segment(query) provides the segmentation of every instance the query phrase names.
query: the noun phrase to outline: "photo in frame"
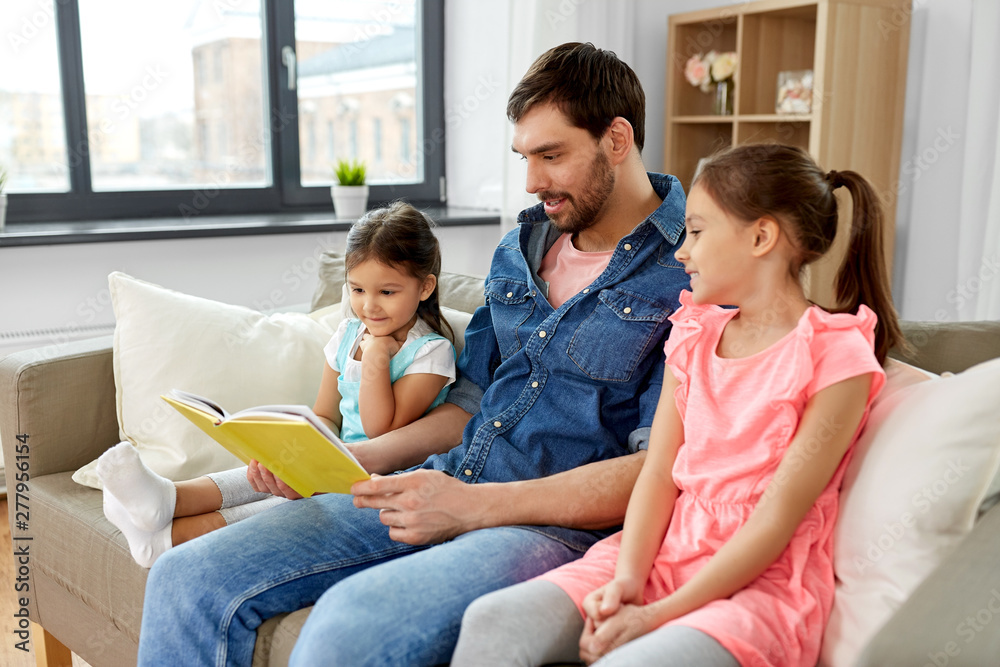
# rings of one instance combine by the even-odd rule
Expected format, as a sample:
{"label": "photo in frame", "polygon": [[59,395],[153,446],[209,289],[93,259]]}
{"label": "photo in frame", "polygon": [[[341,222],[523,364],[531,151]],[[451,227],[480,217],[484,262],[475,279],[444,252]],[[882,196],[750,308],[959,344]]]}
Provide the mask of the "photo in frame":
{"label": "photo in frame", "polygon": [[779,72],[777,79],[776,114],[811,114],[811,104],[813,85],[813,70],[793,70]]}

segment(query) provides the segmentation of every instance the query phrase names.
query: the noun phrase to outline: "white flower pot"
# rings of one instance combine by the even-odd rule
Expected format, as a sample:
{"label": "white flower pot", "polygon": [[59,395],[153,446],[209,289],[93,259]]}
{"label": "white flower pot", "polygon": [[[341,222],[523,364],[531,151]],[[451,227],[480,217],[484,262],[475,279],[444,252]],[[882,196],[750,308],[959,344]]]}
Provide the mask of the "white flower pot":
{"label": "white flower pot", "polygon": [[5,229],[5,223],[7,204],[7,194],[3,193],[4,194],[0,194],[0,234],[4,233]]}
{"label": "white flower pot", "polygon": [[369,189],[369,185],[353,186],[347,186],[335,184],[330,187],[335,213],[338,219],[346,219],[355,220],[359,218],[366,212]]}

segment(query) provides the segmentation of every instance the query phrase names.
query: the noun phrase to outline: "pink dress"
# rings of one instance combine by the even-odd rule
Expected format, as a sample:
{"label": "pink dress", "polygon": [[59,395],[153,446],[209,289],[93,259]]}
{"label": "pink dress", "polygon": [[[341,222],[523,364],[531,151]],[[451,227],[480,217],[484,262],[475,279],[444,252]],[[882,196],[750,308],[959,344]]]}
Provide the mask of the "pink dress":
{"label": "pink dress", "polygon": [[[808,400],[822,388],[861,374],[873,373],[868,407],[886,380],[872,350],[876,316],[863,305],[857,314],[831,314],[815,306],[805,311],[794,330],[765,350],[745,358],[721,358],[715,353],[724,327],[737,310],[691,304],[690,292],[681,292],[682,307],[670,318],[674,326],[665,347],[668,366],[680,382],[674,397],[684,423],[685,441],[678,451],[672,477],[680,490],[664,541],[655,560],[644,593],[646,604],[665,597],[691,578],[747,520],[775,472],[794,435]],[[851,450],[794,534],[787,549],[759,578],[727,599],[717,600],[670,622],[702,630],[720,642],[743,666],[815,666],[834,595],[832,536],[838,508],[839,487]],[[563,588],[580,607],[586,594],[612,580],[621,539],[620,532],[595,544],[582,558],[541,576]]]}

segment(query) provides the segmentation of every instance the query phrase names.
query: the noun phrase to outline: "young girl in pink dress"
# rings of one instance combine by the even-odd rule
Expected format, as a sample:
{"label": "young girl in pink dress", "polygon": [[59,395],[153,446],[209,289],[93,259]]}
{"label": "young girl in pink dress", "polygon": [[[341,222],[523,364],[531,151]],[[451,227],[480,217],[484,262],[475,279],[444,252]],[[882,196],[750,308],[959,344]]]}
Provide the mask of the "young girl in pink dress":
{"label": "young girl in pink dress", "polygon": [[[536,579],[481,598],[466,611],[453,665],[530,665],[581,659],[601,665],[815,666],[834,595],[832,542],[840,482],[854,442],[885,379],[880,363],[901,337],[891,299],[881,240],[882,220],[875,193],[865,179],[853,171],[823,173],[803,150],[770,144],[736,147],[713,158],[695,179],[686,205],[686,240],[675,256],[691,277],[691,292],[683,292],[665,348],[666,370],[646,457],[629,503],[622,531],[592,546],[583,557]],[[854,202],[847,256],[835,282],[836,309],[826,310],[808,301],[801,280],[803,269],[831,248],[839,218],[834,190],[844,186]]]}

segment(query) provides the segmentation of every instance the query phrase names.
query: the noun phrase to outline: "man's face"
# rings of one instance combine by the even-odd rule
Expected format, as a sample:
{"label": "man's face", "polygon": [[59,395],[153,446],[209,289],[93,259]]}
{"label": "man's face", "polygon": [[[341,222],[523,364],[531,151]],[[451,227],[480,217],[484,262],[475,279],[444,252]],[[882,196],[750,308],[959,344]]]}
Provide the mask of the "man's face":
{"label": "man's face", "polygon": [[559,109],[551,103],[535,106],[515,124],[512,147],[527,163],[526,190],[544,202],[545,212],[556,228],[565,233],[575,233],[586,229],[600,221],[615,184],[615,174],[604,147],[587,130],[573,126]]}

